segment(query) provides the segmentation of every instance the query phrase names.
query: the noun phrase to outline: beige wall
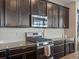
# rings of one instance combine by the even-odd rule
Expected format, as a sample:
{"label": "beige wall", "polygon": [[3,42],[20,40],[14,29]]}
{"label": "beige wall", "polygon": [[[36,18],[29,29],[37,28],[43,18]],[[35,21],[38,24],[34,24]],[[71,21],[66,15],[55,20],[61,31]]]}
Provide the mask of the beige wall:
{"label": "beige wall", "polygon": [[69,29],[65,29],[64,32],[65,36],[70,37],[74,37],[76,33],[76,6],[75,2],[72,2],[66,5],[67,6],[70,8],[69,11]]}

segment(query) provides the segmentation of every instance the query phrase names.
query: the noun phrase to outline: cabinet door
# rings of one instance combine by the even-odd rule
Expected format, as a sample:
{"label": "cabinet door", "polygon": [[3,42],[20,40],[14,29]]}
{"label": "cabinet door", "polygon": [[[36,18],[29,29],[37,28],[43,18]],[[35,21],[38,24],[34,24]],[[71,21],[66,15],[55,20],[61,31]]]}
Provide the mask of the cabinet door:
{"label": "cabinet door", "polygon": [[60,53],[54,55],[54,59],[61,59],[59,58],[64,57],[64,52],[60,52]]}
{"label": "cabinet door", "polygon": [[20,7],[19,8],[19,26],[25,27],[29,27],[29,20],[30,22],[29,17],[29,8],[30,8],[29,4],[29,0],[19,0]]}
{"label": "cabinet door", "polygon": [[55,46],[54,49],[54,54],[59,53],[63,51],[64,51],[64,43],[63,45]]}
{"label": "cabinet door", "polygon": [[70,43],[69,45],[69,49],[70,51],[68,52],[72,53],[75,52],[75,43]]}
{"label": "cabinet door", "polygon": [[3,11],[4,7],[3,9],[3,2],[5,1],[1,0],[0,1],[0,26],[4,26],[4,22]]}
{"label": "cabinet door", "polygon": [[66,43],[65,46],[65,55],[69,54],[69,43]]}
{"label": "cabinet door", "polygon": [[66,8],[65,6],[64,11],[65,14],[64,15],[64,28],[69,28],[69,8]]}
{"label": "cabinet door", "polygon": [[47,10],[48,22],[48,27],[58,28],[58,6],[54,4],[50,3],[47,3]]}
{"label": "cabinet door", "polygon": [[59,28],[64,28],[64,8],[61,6],[59,6]]}
{"label": "cabinet door", "polygon": [[47,14],[47,5],[46,1],[40,0],[39,1],[39,5],[38,3],[39,11],[39,15],[44,16],[48,15]]}
{"label": "cabinet door", "polygon": [[19,4],[18,6],[18,0],[5,0],[5,26],[18,26],[18,8]]}
{"label": "cabinet door", "polygon": [[4,51],[0,51],[0,59],[7,59],[6,56],[7,58],[6,53],[6,51],[2,50]]}
{"label": "cabinet door", "polygon": [[26,53],[26,59],[37,59],[36,56],[35,50],[34,52],[32,52]]}
{"label": "cabinet door", "polygon": [[47,5],[46,1],[38,0],[31,0],[31,14],[34,15],[46,16],[47,14]]}
{"label": "cabinet door", "polygon": [[39,15],[39,12],[38,14],[39,10],[38,5],[39,4],[39,0],[32,0],[30,1],[31,3],[31,14],[34,15]]}

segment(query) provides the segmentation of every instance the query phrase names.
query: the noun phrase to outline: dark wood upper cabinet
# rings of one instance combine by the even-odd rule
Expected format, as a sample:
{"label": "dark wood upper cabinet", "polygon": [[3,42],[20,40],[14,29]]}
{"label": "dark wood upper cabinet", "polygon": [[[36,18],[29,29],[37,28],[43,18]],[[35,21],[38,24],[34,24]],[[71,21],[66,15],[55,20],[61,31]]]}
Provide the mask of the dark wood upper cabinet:
{"label": "dark wood upper cabinet", "polygon": [[4,10],[3,5],[4,7],[3,2],[5,1],[1,0],[0,1],[0,26],[4,26],[4,18],[3,13],[4,15],[4,11],[3,8]]}
{"label": "dark wood upper cabinet", "polygon": [[29,17],[30,13],[30,9],[29,0],[19,0],[19,6],[20,4],[19,9],[19,26],[25,27],[29,27],[30,22],[29,18],[30,19]]}
{"label": "dark wood upper cabinet", "polygon": [[31,14],[34,15],[39,15],[39,7],[38,9],[39,0],[33,0],[29,1],[31,2]]}
{"label": "dark wood upper cabinet", "polygon": [[[48,18],[47,23],[48,23],[47,27],[50,28],[69,28],[69,8],[62,6],[58,5],[54,3],[42,0],[31,0],[31,15],[38,15],[43,16],[47,16],[47,20]],[[32,19],[32,18],[31,17],[31,19]]]}
{"label": "dark wood upper cabinet", "polygon": [[0,0],[0,26],[11,27],[32,27],[32,23],[34,22],[32,22],[34,18],[32,17],[34,16],[38,16],[46,18],[46,21],[43,20],[42,22],[40,19],[38,21],[35,17],[35,21],[40,23],[37,23],[43,25],[41,26],[39,25],[38,27],[44,27],[48,28],[46,27],[51,28],[69,28],[69,8],[62,6],[56,4],[48,1],[42,0]]}
{"label": "dark wood upper cabinet", "polygon": [[2,6],[1,8],[2,3],[1,5],[1,0],[0,1],[0,27],[1,25],[1,10]]}
{"label": "dark wood upper cabinet", "polygon": [[24,27],[29,27],[29,7],[30,9],[29,4],[29,0],[5,0],[5,26],[12,26],[10,27],[14,26],[17,27],[15,26]]}
{"label": "dark wood upper cabinet", "polygon": [[31,0],[31,15],[35,15],[46,16],[47,15],[46,11],[47,13],[47,5],[46,1],[40,0]]}
{"label": "dark wood upper cabinet", "polygon": [[69,28],[69,8],[64,7],[60,6],[59,7],[59,28]]}
{"label": "dark wood upper cabinet", "polygon": [[18,26],[19,17],[18,16],[18,6],[19,8],[18,0],[5,0],[5,26]]}
{"label": "dark wood upper cabinet", "polygon": [[53,11],[52,4],[53,3],[47,3],[47,10],[48,22],[48,27],[52,27],[53,26],[52,22],[53,24],[53,13],[52,9]]}
{"label": "dark wood upper cabinet", "polygon": [[61,6],[59,6],[59,28],[64,28],[64,8]]}
{"label": "dark wood upper cabinet", "polygon": [[39,11],[39,15],[43,16],[47,16],[47,2],[42,0],[39,0],[39,5],[38,3]]}
{"label": "dark wood upper cabinet", "polygon": [[47,3],[47,11],[48,23],[48,27],[57,28],[58,28],[58,6],[52,3]]}
{"label": "dark wood upper cabinet", "polygon": [[64,28],[69,28],[69,8],[66,8],[65,6],[64,10],[64,14],[65,12],[64,17],[65,17],[64,20]]}

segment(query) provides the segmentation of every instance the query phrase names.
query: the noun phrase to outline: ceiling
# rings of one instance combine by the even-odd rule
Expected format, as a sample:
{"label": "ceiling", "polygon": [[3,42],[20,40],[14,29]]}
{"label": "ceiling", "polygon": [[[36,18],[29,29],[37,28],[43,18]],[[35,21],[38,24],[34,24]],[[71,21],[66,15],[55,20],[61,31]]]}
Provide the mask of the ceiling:
{"label": "ceiling", "polygon": [[77,0],[52,0],[50,1],[54,1],[64,4],[66,4]]}
{"label": "ceiling", "polygon": [[57,0],[60,2],[64,3],[68,3],[76,0]]}

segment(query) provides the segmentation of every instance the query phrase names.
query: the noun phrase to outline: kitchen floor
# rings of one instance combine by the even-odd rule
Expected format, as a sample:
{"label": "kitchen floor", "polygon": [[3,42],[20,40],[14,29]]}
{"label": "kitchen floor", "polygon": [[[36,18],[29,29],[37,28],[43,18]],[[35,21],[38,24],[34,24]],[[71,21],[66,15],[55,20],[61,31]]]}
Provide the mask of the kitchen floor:
{"label": "kitchen floor", "polygon": [[60,58],[61,59],[79,59],[79,57],[78,53],[74,53],[70,54],[64,57]]}

